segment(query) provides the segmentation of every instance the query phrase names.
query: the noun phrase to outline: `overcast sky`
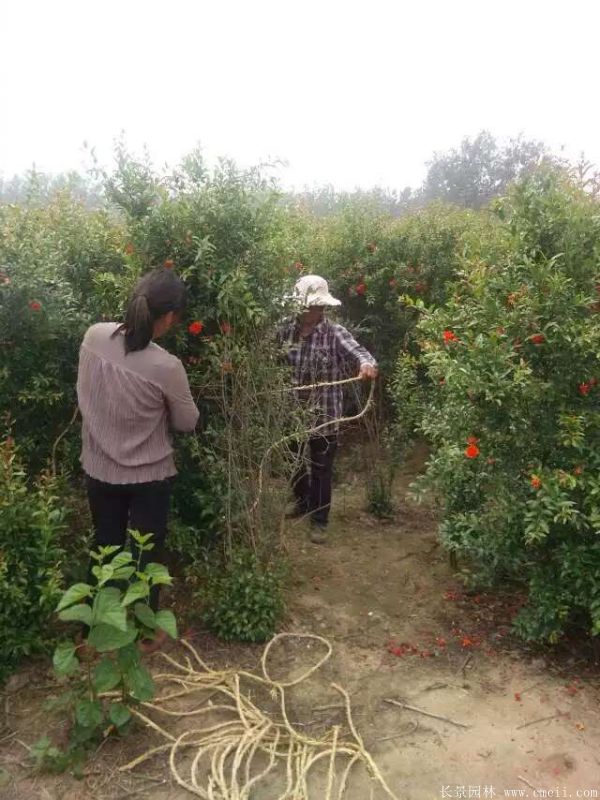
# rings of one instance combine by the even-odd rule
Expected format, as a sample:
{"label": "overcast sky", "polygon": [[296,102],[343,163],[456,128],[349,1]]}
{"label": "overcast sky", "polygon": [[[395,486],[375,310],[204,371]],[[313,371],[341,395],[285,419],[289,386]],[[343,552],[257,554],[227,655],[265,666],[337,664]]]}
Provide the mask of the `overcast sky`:
{"label": "overcast sky", "polygon": [[287,186],[329,182],[343,189],[377,184],[394,188],[420,184],[428,157],[486,128],[499,137],[523,133],[575,154],[583,149],[591,160],[600,163],[599,41],[600,3],[596,0],[502,0],[393,0],[293,0],[76,0],[0,0],[0,173],[8,176],[35,164],[50,171],[82,167],[84,140],[95,146],[102,160],[109,159],[112,140],[124,129],[132,148],[146,142],[157,163],[177,161],[199,141],[209,158],[225,154],[245,165],[276,157],[289,163],[280,175]]}

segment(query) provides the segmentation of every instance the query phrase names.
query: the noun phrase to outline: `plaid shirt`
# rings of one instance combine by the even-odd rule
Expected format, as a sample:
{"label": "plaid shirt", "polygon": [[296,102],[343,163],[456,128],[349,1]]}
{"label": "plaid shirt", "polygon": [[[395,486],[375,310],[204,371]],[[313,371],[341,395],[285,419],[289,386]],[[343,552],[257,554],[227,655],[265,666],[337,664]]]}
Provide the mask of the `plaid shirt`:
{"label": "plaid shirt", "polygon": [[[359,368],[365,363],[376,367],[376,362],[372,355],[356,341],[347,329],[324,318],[309,336],[301,337],[299,324],[297,319],[286,320],[278,332],[278,341],[283,348],[288,362],[292,368],[292,383],[297,386],[319,383],[333,382],[357,375]],[[315,418],[315,426],[331,420],[333,425],[324,429],[324,433],[334,433],[339,426],[334,422],[343,416],[343,386],[327,386],[303,392],[295,392],[299,400],[313,411]]]}

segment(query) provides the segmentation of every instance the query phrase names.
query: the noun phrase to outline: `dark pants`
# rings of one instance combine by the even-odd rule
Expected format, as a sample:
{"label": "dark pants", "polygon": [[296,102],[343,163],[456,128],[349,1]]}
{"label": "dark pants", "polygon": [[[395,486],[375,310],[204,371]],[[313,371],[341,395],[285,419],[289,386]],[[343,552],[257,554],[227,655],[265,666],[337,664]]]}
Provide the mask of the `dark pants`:
{"label": "dark pants", "polygon": [[298,455],[300,462],[297,470],[292,479],[292,485],[298,510],[310,515],[313,522],[318,525],[327,526],[331,502],[333,462],[337,448],[337,435],[311,437],[308,441],[301,444],[296,443],[291,445],[292,452]]}
{"label": "dark pants", "polygon": [[[128,529],[136,530],[143,534],[152,533],[153,550],[142,552],[140,562],[142,568],[149,562],[162,562],[165,540],[167,532],[167,522],[171,489],[171,479],[135,484],[111,484],[102,482],[87,476],[87,489],[95,536],[94,548],[114,545],[125,547]],[[150,606],[155,612],[158,608],[159,586],[151,588],[150,597]],[[131,541],[132,553],[136,561],[139,555],[135,542]],[[88,580],[91,576],[91,568],[95,562],[91,562]]]}

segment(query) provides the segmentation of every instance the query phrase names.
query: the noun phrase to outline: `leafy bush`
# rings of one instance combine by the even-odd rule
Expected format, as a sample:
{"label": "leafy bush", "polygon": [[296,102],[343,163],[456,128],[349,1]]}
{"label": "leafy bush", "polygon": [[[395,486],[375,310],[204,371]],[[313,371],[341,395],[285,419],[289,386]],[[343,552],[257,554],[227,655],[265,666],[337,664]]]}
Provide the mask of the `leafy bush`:
{"label": "leafy bush", "polygon": [[[53,662],[56,675],[70,678],[67,700],[73,716],[68,749],[65,753],[52,747],[46,738],[37,743],[37,757],[43,766],[63,768],[80,757],[85,746],[109,727],[120,733],[127,729],[132,718],[130,706],[149,701],[154,695],[154,684],[148,669],[141,664],[137,639],[152,638],[159,629],[177,638],[176,622],[172,611],[164,609],[154,612],[148,603],[151,587],[173,582],[163,564],[150,562],[142,569],[140,565],[141,554],[152,549],[151,534],[142,535],[133,530],[131,534],[139,554],[136,561],[131,552],[123,551],[117,546],[103,547],[91,554],[96,564],[91,568],[95,583],[76,583],[66,590],[56,608],[60,621],[82,623],[88,633],[81,642],[63,641],[54,652]],[[88,669],[82,670],[78,654],[87,651]],[[101,694],[116,691],[121,693],[106,700]],[[90,659],[99,654],[100,658],[91,668]]]}
{"label": "leafy bush", "polygon": [[427,404],[420,428],[436,445],[426,480],[440,492],[446,509],[440,533],[448,548],[468,557],[473,581],[515,580],[527,583],[529,597],[517,620],[517,629],[526,638],[556,641],[569,624],[583,619],[590,634],[600,634],[600,549],[597,536],[600,525],[600,421],[598,300],[600,247],[600,216],[597,203],[556,172],[540,172],[521,184],[495,209],[510,235],[511,252],[498,261],[479,260],[470,264],[445,308],[424,314],[420,328],[421,344],[432,385],[431,400]]}
{"label": "leafy bush", "polygon": [[283,611],[282,576],[281,566],[265,565],[251,550],[239,549],[234,552],[222,569],[213,564],[208,567],[203,585],[198,596],[203,605],[203,618],[212,630],[223,639],[258,642],[268,639],[275,633]]}
{"label": "leafy bush", "polygon": [[48,624],[61,591],[61,564],[64,554],[60,544],[61,537],[65,529],[65,513],[56,491],[56,482],[47,476],[42,476],[33,487],[28,484],[12,439],[8,438],[0,443],[0,681],[17,666],[22,657],[45,649],[54,635]]}

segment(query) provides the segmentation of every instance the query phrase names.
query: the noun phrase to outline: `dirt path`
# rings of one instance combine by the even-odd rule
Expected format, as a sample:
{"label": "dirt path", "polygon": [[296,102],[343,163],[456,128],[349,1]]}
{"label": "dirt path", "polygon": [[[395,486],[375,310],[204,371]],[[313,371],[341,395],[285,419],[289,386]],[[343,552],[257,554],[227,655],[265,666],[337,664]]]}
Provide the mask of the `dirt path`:
{"label": "dirt path", "polygon": [[[290,694],[290,716],[319,726],[343,722],[342,708],[321,709],[341,702],[329,684],[339,682],[350,692],[358,729],[392,789],[404,800],[429,800],[445,797],[535,796],[533,788],[558,791],[555,797],[600,797],[600,722],[597,715],[600,690],[599,670],[574,658],[557,660],[549,651],[530,651],[512,642],[506,631],[516,604],[513,596],[464,595],[435,537],[435,520],[432,510],[402,502],[395,522],[381,525],[362,512],[363,498],[360,476],[337,485],[330,543],[320,547],[308,543],[304,525],[289,528],[289,546],[293,569],[286,630],[314,632],[328,637],[335,649],[331,660],[319,673]],[[160,758],[148,763],[142,777],[121,778],[114,767],[152,745],[153,737],[133,737],[124,742],[108,742],[90,763],[87,777],[79,782],[69,776],[30,777],[22,767],[25,750],[16,740],[31,742],[58,720],[42,710],[42,699],[48,692],[49,677],[32,668],[22,673],[31,684],[8,696],[6,722],[10,738],[0,744],[0,797],[12,800],[139,797],[177,799],[190,796],[171,781]],[[196,643],[212,664],[255,667],[261,647],[226,646],[197,630]],[[416,451],[397,481],[397,496],[401,498],[423,459]],[[358,774],[348,791],[348,800],[370,800],[367,778]],[[453,724],[385,701],[405,703],[465,726]],[[306,647],[305,665],[314,662],[314,652]],[[513,789],[524,794],[504,795]]]}

